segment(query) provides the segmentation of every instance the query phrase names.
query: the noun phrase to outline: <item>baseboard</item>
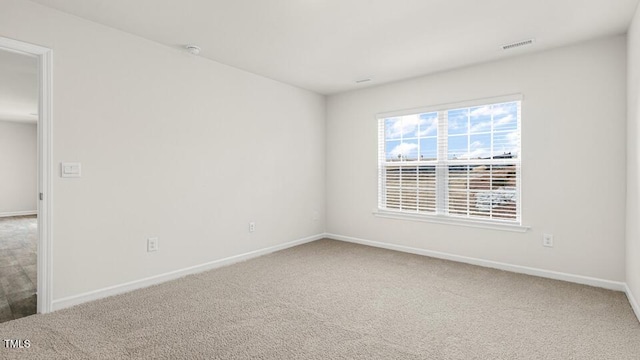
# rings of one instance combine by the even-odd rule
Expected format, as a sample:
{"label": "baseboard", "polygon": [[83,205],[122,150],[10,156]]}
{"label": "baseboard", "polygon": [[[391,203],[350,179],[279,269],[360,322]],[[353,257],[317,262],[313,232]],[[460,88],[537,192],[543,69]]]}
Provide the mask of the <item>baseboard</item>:
{"label": "baseboard", "polygon": [[626,292],[626,283],[584,276],[541,269],[475,258],[411,247],[368,240],[335,234],[327,233],[325,237],[337,240],[365,245],[414,254],[459,262],[491,268],[513,272],[576,283],[618,291]]}
{"label": "baseboard", "polygon": [[197,273],[225,266],[288,248],[324,238],[329,238],[337,240],[403,252],[443,259],[518,273],[565,281],[619,291],[625,292],[633,310],[640,321],[640,307],[626,283],[547,270],[504,263],[411,247],[368,240],[347,236],[329,233],[324,233],[307,237],[274,246],[245,253],[150,277],[59,299],[53,300],[52,305],[52,311],[59,310],[83,303],[143,288]]}
{"label": "baseboard", "polygon": [[0,217],[9,217],[22,216],[37,215],[37,210],[30,210],[28,211],[24,211],[8,212],[0,213]]}
{"label": "baseboard", "polygon": [[253,251],[217,260],[194,266],[146,278],[104,288],[80,294],[53,300],[52,305],[52,311],[59,310],[83,303],[139,289],[162,283],[189,275],[229,265],[246,260],[274,252],[324,238],[324,234],[318,234],[274,246]]}
{"label": "baseboard", "polygon": [[625,292],[629,302],[639,322],[640,322],[640,306],[638,302],[636,300],[627,284],[625,284]]}

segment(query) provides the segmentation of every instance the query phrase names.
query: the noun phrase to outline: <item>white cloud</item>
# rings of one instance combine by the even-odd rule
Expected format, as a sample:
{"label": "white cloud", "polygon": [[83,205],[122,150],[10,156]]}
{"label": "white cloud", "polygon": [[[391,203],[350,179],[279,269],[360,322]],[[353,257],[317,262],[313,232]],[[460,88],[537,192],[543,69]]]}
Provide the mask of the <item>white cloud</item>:
{"label": "white cloud", "polygon": [[508,133],[507,137],[509,150],[505,152],[510,152],[513,154],[518,154],[518,150],[519,146],[520,138],[517,132],[518,131],[513,131],[509,133]]}
{"label": "white cloud", "polygon": [[510,144],[514,145],[515,146],[518,144],[519,138],[517,131],[513,131],[509,133],[508,132],[507,138]]}
{"label": "white cloud", "polygon": [[391,150],[387,155],[394,159],[401,157],[399,156],[405,157],[412,153],[417,156],[418,144],[414,143],[401,143]]}
{"label": "white cloud", "polygon": [[[471,111],[471,116],[488,116],[493,115],[494,127],[498,127],[502,125],[506,125],[512,123],[515,119],[514,114],[510,112],[507,106],[501,105],[496,105],[492,108],[489,106],[484,106]],[[487,120],[476,123],[472,125],[470,130],[473,134],[475,132],[490,131],[491,127],[491,119],[487,119]]]}
{"label": "white cloud", "polygon": [[419,119],[418,115],[410,115],[398,118],[394,118],[391,126],[386,126],[386,139],[399,138],[410,133],[415,132],[421,120]]}
{"label": "white cloud", "polygon": [[502,143],[494,143],[494,155],[498,155],[500,154],[507,153],[518,154],[518,150],[519,146],[520,138],[517,132],[515,130],[506,134]]}
{"label": "white cloud", "polygon": [[470,132],[473,133],[475,133],[485,131],[490,131],[491,127],[491,120],[487,120],[479,123],[477,123],[471,126]]}
{"label": "white cloud", "polygon": [[421,121],[420,126],[425,128],[423,130],[418,132],[418,136],[422,137],[429,136],[435,136],[437,133],[437,120],[433,120],[428,126],[424,126],[428,123],[429,120],[427,120],[421,119]]}
{"label": "white cloud", "polygon": [[514,122],[515,118],[513,114],[507,114],[507,115],[497,120],[497,121],[495,124],[495,126],[505,125]]}
{"label": "white cloud", "polygon": [[485,116],[489,115],[489,117],[492,113],[495,114],[493,111],[491,106],[483,106],[470,111],[470,115],[473,117],[474,116]]}
{"label": "white cloud", "polygon": [[450,131],[453,130],[457,130],[463,128],[466,130],[463,132],[466,132],[467,123],[466,118],[464,122],[455,121],[451,120],[448,123],[448,127]]}
{"label": "white cloud", "polygon": [[485,145],[485,144],[479,141],[475,141],[470,144],[470,151],[459,156],[458,159],[473,159],[489,157],[490,156],[489,145]]}
{"label": "white cloud", "polygon": [[[435,135],[437,130],[437,119],[431,120],[423,119],[419,118],[421,114],[417,114],[413,115],[409,115],[395,118],[386,119],[391,121],[391,126],[388,126],[388,121],[385,125],[385,137],[388,139],[394,139],[409,135],[409,134],[422,137],[424,136]],[[418,129],[423,128],[421,131]]]}

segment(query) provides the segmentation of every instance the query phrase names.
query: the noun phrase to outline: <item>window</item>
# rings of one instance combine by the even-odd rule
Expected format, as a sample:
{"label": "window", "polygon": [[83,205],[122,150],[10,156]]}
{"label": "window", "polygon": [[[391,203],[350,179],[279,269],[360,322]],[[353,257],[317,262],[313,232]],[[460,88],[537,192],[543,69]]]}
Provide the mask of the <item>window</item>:
{"label": "window", "polygon": [[520,187],[520,128],[521,99],[514,96],[465,104],[451,105],[379,116],[379,210],[404,214],[423,215],[427,217],[466,219],[520,225],[521,221]]}

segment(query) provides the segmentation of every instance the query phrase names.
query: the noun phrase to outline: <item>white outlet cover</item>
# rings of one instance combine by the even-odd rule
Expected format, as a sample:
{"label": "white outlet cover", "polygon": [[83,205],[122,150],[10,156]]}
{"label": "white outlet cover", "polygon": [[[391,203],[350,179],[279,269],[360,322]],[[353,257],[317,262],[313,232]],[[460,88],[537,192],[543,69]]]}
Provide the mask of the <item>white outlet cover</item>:
{"label": "white outlet cover", "polygon": [[543,234],[543,246],[548,247],[553,247],[553,235],[551,234]]}
{"label": "white outlet cover", "polygon": [[153,252],[158,251],[159,244],[158,243],[158,238],[148,238],[147,241],[147,251],[149,252]]}

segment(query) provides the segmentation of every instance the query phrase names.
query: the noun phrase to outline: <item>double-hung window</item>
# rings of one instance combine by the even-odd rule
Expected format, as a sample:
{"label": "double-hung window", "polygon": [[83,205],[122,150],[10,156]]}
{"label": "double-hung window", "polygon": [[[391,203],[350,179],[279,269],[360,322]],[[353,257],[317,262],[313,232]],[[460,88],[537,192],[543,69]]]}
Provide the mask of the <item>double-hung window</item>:
{"label": "double-hung window", "polygon": [[379,211],[440,219],[446,218],[516,225],[521,225],[520,181],[521,100],[520,95],[499,98],[378,115],[379,137],[379,179],[378,205]]}

